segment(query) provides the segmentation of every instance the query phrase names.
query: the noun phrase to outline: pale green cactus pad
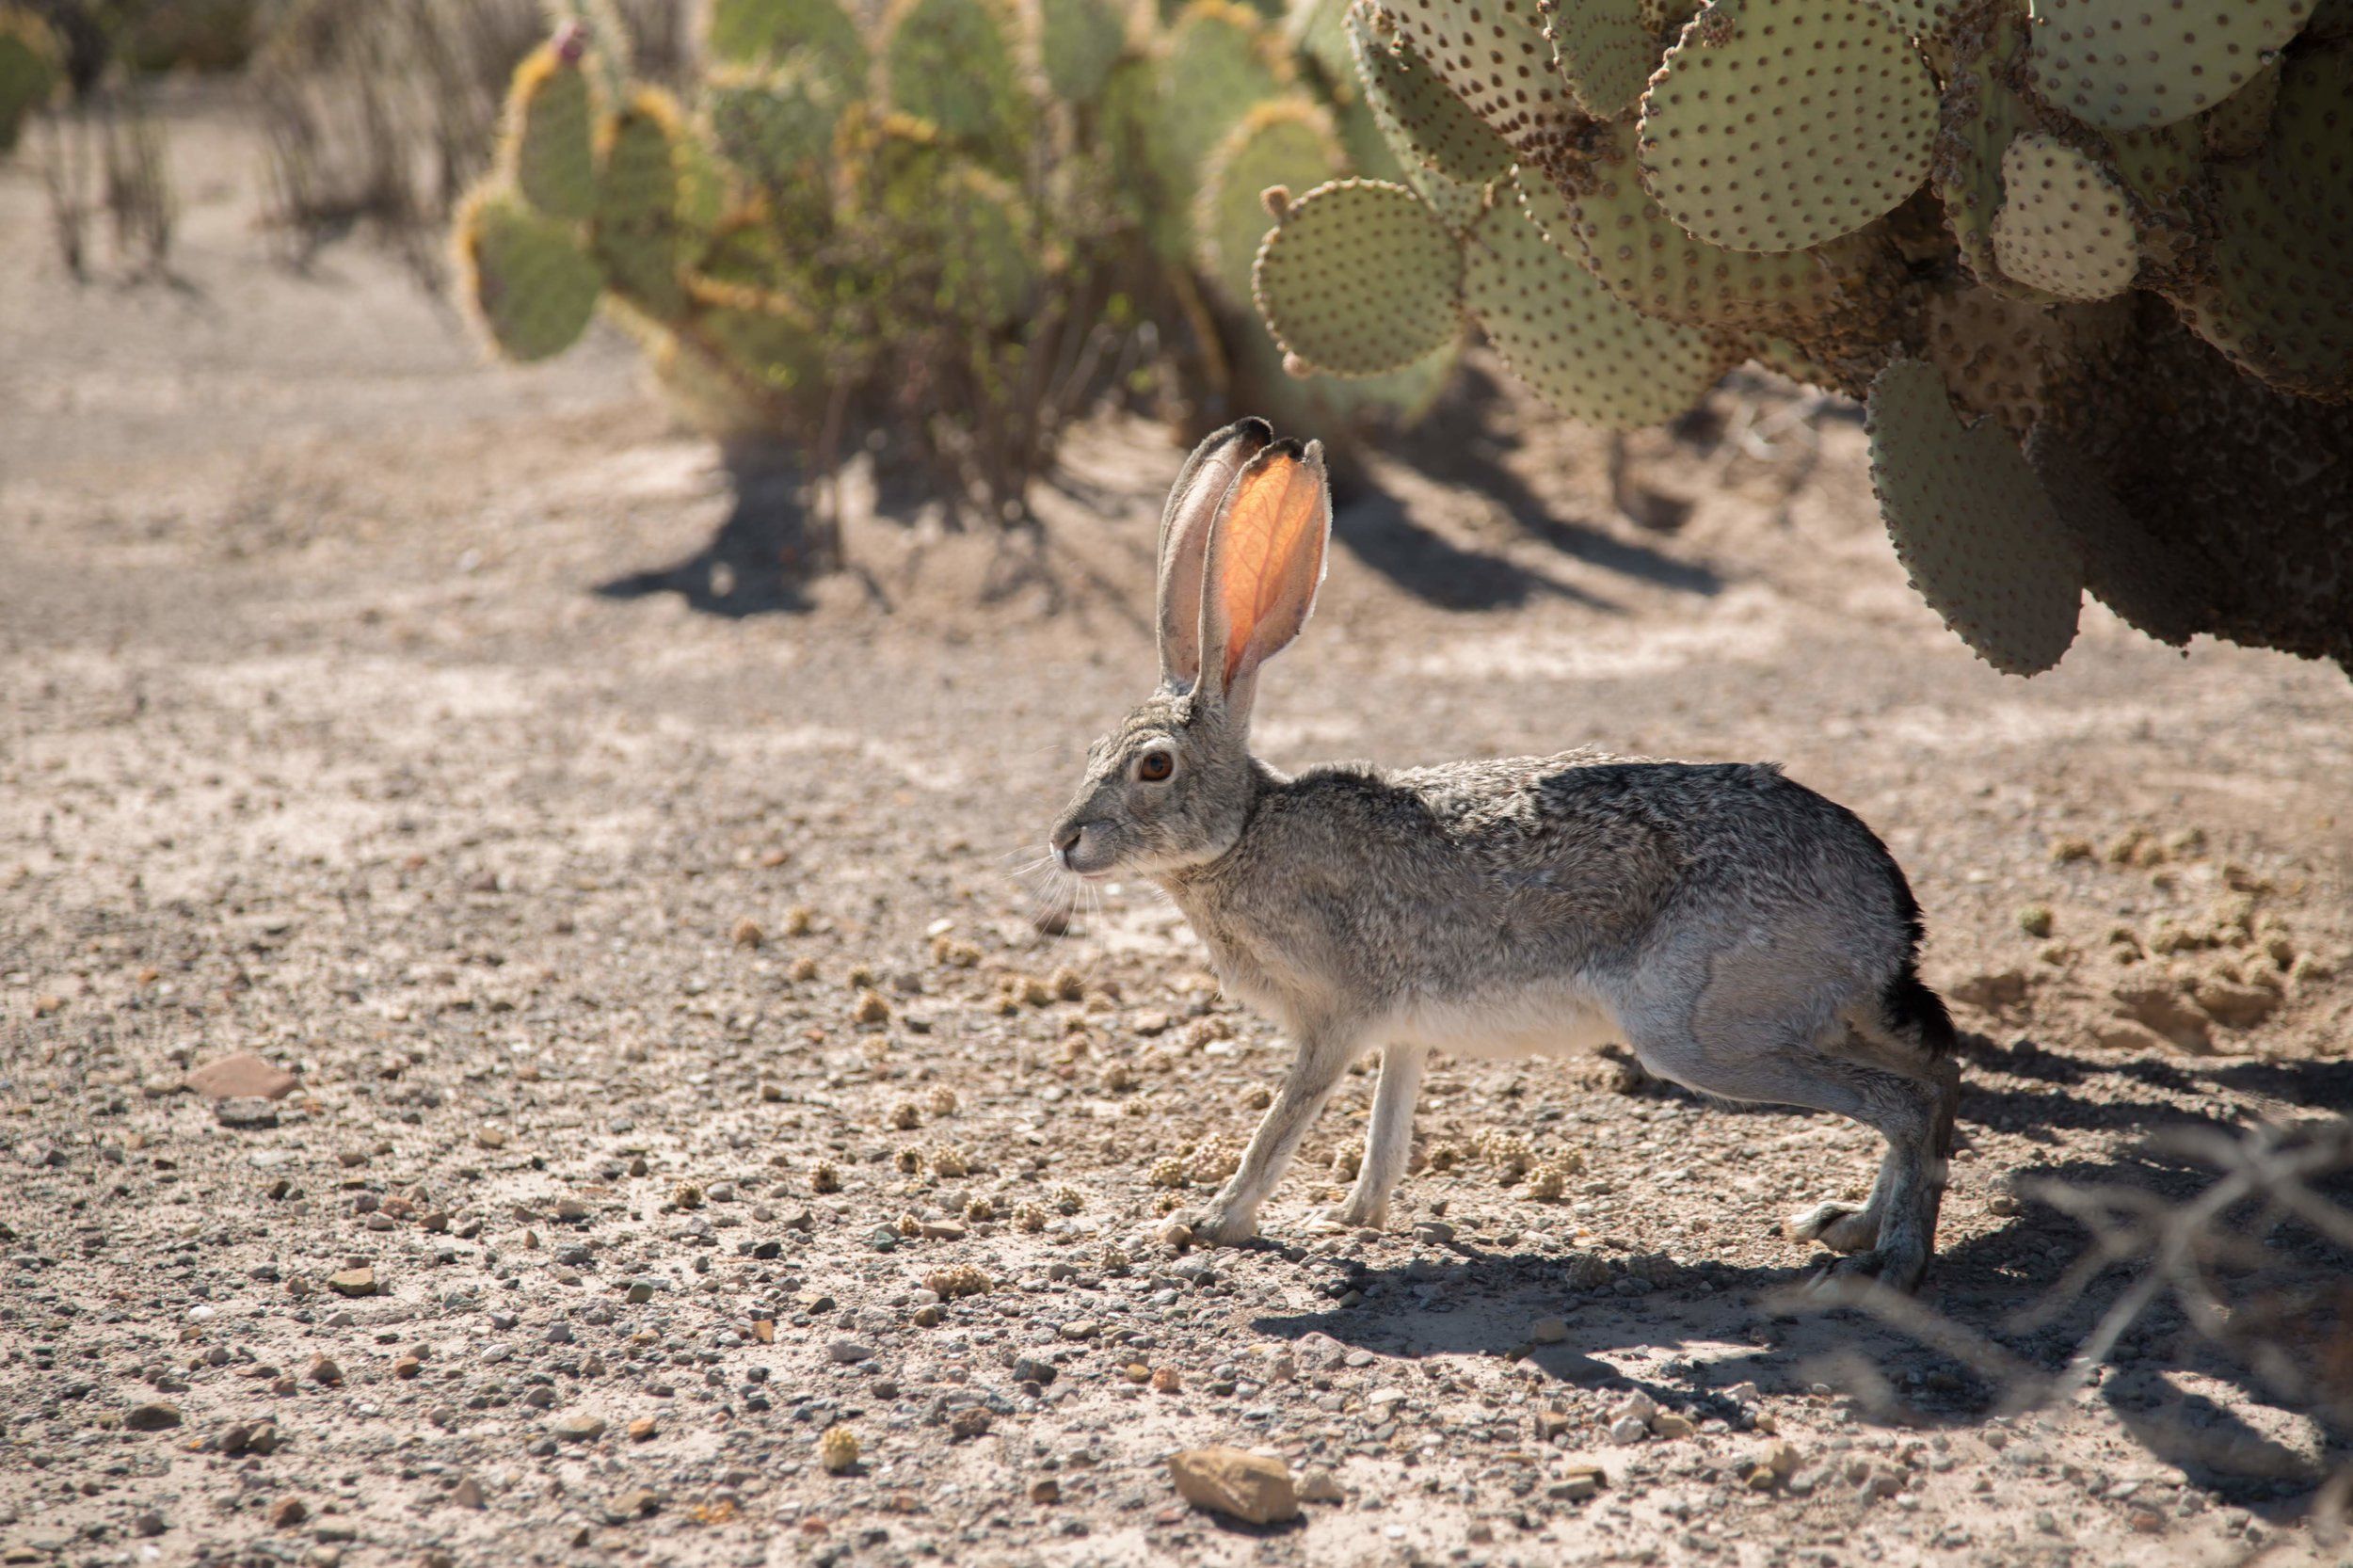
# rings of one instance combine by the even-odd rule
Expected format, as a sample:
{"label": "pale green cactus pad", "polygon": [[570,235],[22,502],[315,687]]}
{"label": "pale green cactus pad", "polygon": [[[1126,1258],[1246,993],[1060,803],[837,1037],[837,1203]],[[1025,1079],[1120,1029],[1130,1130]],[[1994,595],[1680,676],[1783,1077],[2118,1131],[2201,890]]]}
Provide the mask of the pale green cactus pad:
{"label": "pale green cactus pad", "polygon": [[2174,273],[2194,265],[2204,227],[2204,149],[2195,121],[2185,121],[2153,130],[2108,135],[2103,161],[2106,170],[2123,186],[2142,264],[2139,279],[2145,287],[2158,275]]}
{"label": "pale green cactus pad", "polygon": [[1280,223],[1267,235],[1255,262],[1254,287],[1258,310],[1284,350],[1311,369],[1337,376],[1371,376],[1400,370],[1456,337],[1461,318],[1463,258],[1452,236],[1413,191],[1392,184],[1346,179],[1317,187],[1293,200]]}
{"label": "pale green cactus pad", "polygon": [[1667,215],[1697,238],[1737,251],[1800,250],[1859,230],[1900,203],[1926,178],[1938,110],[1936,88],[1928,67],[1886,13],[1868,0],[1716,0],[1687,27],[1644,95],[1639,157],[1645,184]]}
{"label": "pale green cactus pad", "polygon": [[1553,161],[1585,118],[1566,82],[1558,73],[1534,0],[1386,0],[1384,6],[1418,55],[1476,115],[1501,136],[1518,160],[1542,167]]}
{"label": "pale green cactus pad", "polygon": [[1158,74],[1160,104],[1156,126],[1162,163],[1173,184],[1191,190],[1208,153],[1254,104],[1278,95],[1291,79],[1288,62],[1271,47],[1271,37],[1256,13],[1228,0],[1193,0],[1173,28]]}
{"label": "pale green cactus pad", "polygon": [[1477,186],[1500,177],[1512,167],[1512,149],[1464,104],[1403,39],[1383,32],[1369,0],[1361,0],[1347,12],[1346,24],[1357,79],[1362,85],[1367,104],[1401,161],[1410,169],[1428,169],[1459,185]]}
{"label": "pale green cactus pad", "polygon": [[2025,454],[2081,552],[2087,589],[2129,624],[2158,641],[2183,648],[2197,632],[2213,624],[2215,610],[2210,590],[2213,574],[2195,551],[2159,541],[2133,517],[2082,456],[2040,424],[2028,437]]}
{"label": "pale green cactus pad", "polygon": [[1305,192],[1340,175],[1343,159],[1327,115],[1305,96],[1293,95],[1259,105],[1212,152],[1204,168],[1205,180],[1195,200],[1193,221],[1199,264],[1211,282],[1232,306],[1246,309],[1252,304],[1255,259],[1273,223],[1260,194],[1274,185]]}
{"label": "pale green cactus pad", "polygon": [[2337,47],[2297,55],[2285,61],[2269,138],[2258,158],[2214,168],[2217,216],[2211,278],[2174,299],[2191,328],[2249,371],[2281,390],[2328,401],[2353,400],[2353,53]]}
{"label": "pale green cactus pad", "polygon": [[2311,9],[2311,0],[2035,0],[2035,21],[2027,62],[2033,85],[2047,102],[2089,123],[2114,131],[2169,124],[2216,105],[2246,85],[2301,27]]}
{"label": "pale green cactus pad", "polygon": [[1993,220],[1992,237],[1996,263],[2009,278],[2064,299],[2085,301],[2109,297],[2129,288],[2139,264],[2139,249],[2121,185],[2099,164],[2050,135],[2032,133],[2016,137],[2002,158],[2005,202]]}
{"label": "pale green cactus pad", "polygon": [[1514,373],[1561,415],[1613,429],[1633,429],[1673,418],[1694,404],[1739,356],[1727,341],[1702,330],[1647,316],[1615,297],[1580,267],[1567,264],[1516,200],[1502,197],[1472,228],[1465,242],[1464,297],[1467,310]]}
{"label": "pale green cactus pad", "polygon": [[1699,0],[1643,0],[1641,9],[1642,24],[1654,38],[1663,38],[1681,29],[1694,15],[1699,7]]}
{"label": "pale green cactus pad", "polygon": [[1041,61],[1049,88],[1058,96],[1074,104],[1093,104],[1101,96],[1112,70],[1127,48],[1127,14],[1112,0],[1038,0],[1038,32]]}
{"label": "pale green cactus pad", "polygon": [[840,96],[806,57],[772,70],[716,67],[703,92],[704,116],[718,152],[755,181],[770,188],[817,182],[829,160],[840,114]]}
{"label": "pale green cactus pad", "polygon": [[1865,411],[1873,486],[1894,545],[1915,590],[1983,660],[2004,673],[2025,676],[2057,665],[2076,634],[2083,582],[2081,559],[2048,494],[2014,442],[1989,420],[1965,427],[1951,408],[1944,380],[1931,363],[1900,358],[1881,371],[1871,386]]}
{"label": "pale green cactus pad", "polygon": [[515,72],[507,105],[512,153],[509,174],[523,198],[543,214],[568,219],[585,219],[593,212],[597,198],[594,127],[596,114],[590,84],[580,65],[561,59],[552,45],[544,45]]}
{"label": "pale green cactus pad", "polygon": [[662,320],[673,317],[684,308],[684,293],[680,275],[682,234],[679,216],[680,184],[676,156],[676,111],[663,96],[645,91],[615,119],[600,177],[599,200],[591,229],[591,248],[613,290]]}
{"label": "pale green cactus pad", "polygon": [[723,308],[698,312],[683,331],[748,391],[770,401],[812,397],[822,386],[827,369],[824,342],[807,321],[791,312]]}
{"label": "pale green cactus pad", "polygon": [[975,166],[952,168],[939,184],[933,213],[946,286],[972,316],[997,327],[1016,319],[1032,304],[1042,271],[1028,243],[1030,225],[1017,196],[1006,181]]}
{"label": "pale green cactus pad", "polygon": [[1979,285],[2015,298],[2048,302],[2053,296],[2006,277],[1993,253],[1993,226],[2003,200],[2000,162],[2012,141],[2035,129],[2035,118],[2027,103],[2009,85],[2025,49],[2025,18],[2004,8],[1978,15],[1957,35],[1953,71],[1941,107],[1931,164],[1932,187],[1952,233],[1962,266]]}
{"label": "pale green cactus pad", "polygon": [[456,232],[461,277],[461,294],[501,352],[513,361],[531,362],[556,355],[579,340],[590,320],[603,283],[598,268],[570,228],[502,191],[484,190],[472,199],[458,216]]}
{"label": "pale green cactus pad", "polygon": [[2199,125],[2205,152],[2216,159],[2237,159],[2255,153],[2267,136],[2279,94],[2281,73],[2276,61],[2201,116]]}
{"label": "pale green cactus pad", "polygon": [[1641,184],[1633,153],[1634,128],[1625,124],[1597,129],[1589,139],[1590,156],[1572,167],[1570,192],[1565,198],[1540,181],[1523,181],[1533,214],[1557,247],[1584,264],[1614,296],[1646,313],[1689,325],[1777,331],[1816,323],[1841,305],[1867,259],[1860,247],[1842,239],[1814,249],[1775,254],[1730,250],[1694,238],[1668,218]]}
{"label": "pale green cactus pad", "polygon": [[1944,35],[1954,27],[1967,8],[1966,0],[1877,0],[1904,34],[1913,40],[1927,40]]}
{"label": "pale green cactus pad", "polygon": [[751,66],[778,64],[805,50],[821,62],[824,78],[854,97],[863,87],[868,69],[868,53],[856,24],[838,0],[711,0],[704,35],[706,53],[713,62]]}
{"label": "pale green cactus pad", "polygon": [[1584,109],[1598,120],[1613,120],[1635,106],[1659,59],[1658,35],[1645,17],[1647,0],[1541,0],[1541,11],[1558,69]]}
{"label": "pale green cactus pad", "polygon": [[890,107],[928,121],[950,140],[1011,154],[1027,135],[1027,104],[1018,76],[1013,46],[1013,18],[998,0],[899,0],[893,7],[882,53],[883,70]]}
{"label": "pale green cactus pad", "polygon": [[63,78],[58,46],[53,31],[39,18],[14,6],[0,7],[0,154],[6,154],[17,142],[24,125],[33,112],[48,101]]}

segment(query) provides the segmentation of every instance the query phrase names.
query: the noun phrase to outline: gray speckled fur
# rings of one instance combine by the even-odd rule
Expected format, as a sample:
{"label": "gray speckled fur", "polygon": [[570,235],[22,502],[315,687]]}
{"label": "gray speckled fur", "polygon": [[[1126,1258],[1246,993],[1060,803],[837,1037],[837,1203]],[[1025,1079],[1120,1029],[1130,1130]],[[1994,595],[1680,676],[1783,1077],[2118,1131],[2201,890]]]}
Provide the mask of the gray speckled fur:
{"label": "gray speckled fur", "polygon": [[[1337,763],[1286,777],[1248,754],[1249,671],[1227,691],[1177,688],[1163,642],[1164,686],[1092,748],[1086,777],[1052,835],[1058,857],[1080,874],[1141,873],[1164,887],[1206,943],[1228,989],[1286,1025],[1299,1051],[1235,1176],[1191,1223],[1204,1239],[1230,1243],[1255,1233],[1256,1212],[1351,1060],[1369,1048],[1383,1052],[1371,1126],[1354,1190],[1329,1223],[1377,1225],[1408,1157],[1413,1103],[1430,1049],[1501,1057],[1553,1053],[1621,1038],[1654,1073],[1714,1096],[1833,1110],[1880,1128],[1890,1146],[1868,1203],[1819,1205],[1792,1219],[1790,1233],[1856,1254],[1841,1267],[1913,1287],[1929,1257],[1957,1089],[1948,1020],[1916,978],[1917,910],[1894,859],[1856,816],[1764,764],[1694,764],[1615,758],[1592,750],[1396,771]],[[1138,760],[1158,751],[1174,763],[1167,779],[1145,781]]]}

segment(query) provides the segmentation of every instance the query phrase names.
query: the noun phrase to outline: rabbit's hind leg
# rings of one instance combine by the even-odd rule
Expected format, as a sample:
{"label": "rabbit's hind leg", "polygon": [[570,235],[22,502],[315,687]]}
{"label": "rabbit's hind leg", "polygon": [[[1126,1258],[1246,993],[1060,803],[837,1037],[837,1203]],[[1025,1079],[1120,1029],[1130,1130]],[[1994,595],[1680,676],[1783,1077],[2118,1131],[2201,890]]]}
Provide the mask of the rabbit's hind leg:
{"label": "rabbit's hind leg", "polygon": [[1384,1047],[1366,1144],[1356,1178],[1345,1202],[1328,1215],[1337,1225],[1353,1228],[1379,1227],[1385,1223],[1389,1198],[1409,1160],[1413,1116],[1429,1052],[1418,1045],[1392,1042]]}

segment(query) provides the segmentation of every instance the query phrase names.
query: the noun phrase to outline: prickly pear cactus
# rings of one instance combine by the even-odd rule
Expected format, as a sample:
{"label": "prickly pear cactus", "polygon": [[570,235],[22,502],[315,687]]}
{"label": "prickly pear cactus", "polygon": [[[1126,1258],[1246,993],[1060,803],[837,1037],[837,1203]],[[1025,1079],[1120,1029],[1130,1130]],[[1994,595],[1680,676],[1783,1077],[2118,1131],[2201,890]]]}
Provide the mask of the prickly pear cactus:
{"label": "prickly pear cactus", "polygon": [[1316,221],[1323,195],[1294,203],[1257,262],[1257,303],[1296,360],[1368,374],[1412,354],[1452,297],[1518,373],[1567,416],[1611,424],[1672,415],[1740,357],[1870,404],[1876,484],[1892,537],[1921,592],[1981,657],[2013,674],[2047,667],[2064,651],[2083,589],[2169,643],[2201,632],[2353,664],[2353,7],[2337,0],[1358,0],[1345,23],[1357,86],[1412,188],[1359,203],[1366,227]]}
{"label": "prickly pear cactus", "polygon": [[12,150],[27,119],[50,98],[63,79],[61,49],[54,33],[39,16],[22,6],[0,6],[0,156]]}

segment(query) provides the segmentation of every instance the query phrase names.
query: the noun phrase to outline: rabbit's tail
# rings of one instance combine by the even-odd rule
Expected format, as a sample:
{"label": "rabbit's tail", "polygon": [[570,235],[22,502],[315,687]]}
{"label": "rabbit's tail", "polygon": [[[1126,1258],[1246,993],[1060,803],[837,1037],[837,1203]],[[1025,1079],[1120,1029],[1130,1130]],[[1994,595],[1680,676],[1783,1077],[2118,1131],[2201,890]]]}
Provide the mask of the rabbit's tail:
{"label": "rabbit's tail", "polygon": [[1933,1057],[1946,1057],[1958,1048],[1956,1031],[1945,1000],[1920,979],[1917,967],[1919,951],[1926,935],[1920,909],[1904,877],[1891,860],[1899,917],[1906,937],[1902,961],[1881,993],[1881,1013],[1888,1031]]}

